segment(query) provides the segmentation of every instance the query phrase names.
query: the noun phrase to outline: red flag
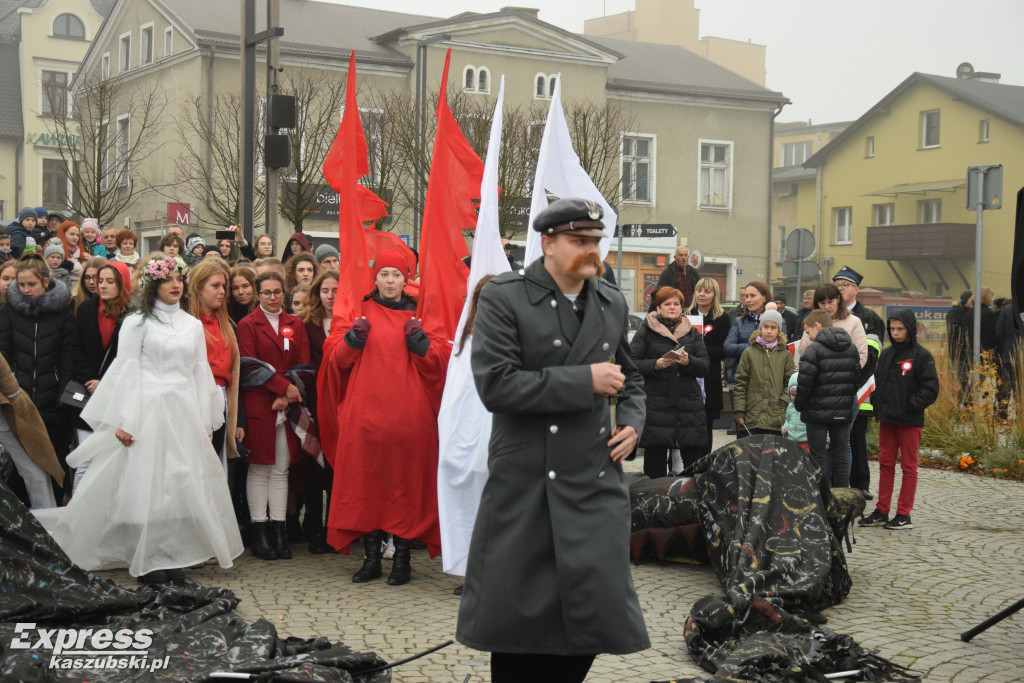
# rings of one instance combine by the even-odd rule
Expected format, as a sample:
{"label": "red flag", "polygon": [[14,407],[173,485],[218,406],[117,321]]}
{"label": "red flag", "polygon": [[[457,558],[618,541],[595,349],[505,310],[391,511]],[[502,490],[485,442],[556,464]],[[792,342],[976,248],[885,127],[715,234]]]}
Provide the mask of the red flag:
{"label": "red flag", "polygon": [[450,48],[446,58],[437,107],[437,127],[423,221],[420,257],[420,294],[417,313],[428,336],[453,341],[465,298],[469,270],[463,260],[469,253],[461,230],[475,228],[477,218],[473,200],[479,199],[484,166],[460,130],[447,103],[447,83],[451,52]]}
{"label": "red flag", "polygon": [[357,185],[357,191],[359,198],[359,215],[361,223],[368,223],[375,222],[379,219],[387,215],[389,204],[382,199],[368,188],[362,185]]}
{"label": "red flag", "polygon": [[368,258],[360,211],[362,203],[359,180],[369,172],[366,142],[356,98],[356,64],[354,50],[350,56],[347,78],[345,109],[338,134],[323,162],[323,173],[326,180],[339,195],[339,246],[341,279],[332,317],[332,329],[346,330],[350,327],[365,295],[371,288]]}
{"label": "red flag", "polygon": [[[351,327],[365,294],[370,291],[371,281],[362,218],[363,201],[370,190],[360,191],[359,180],[369,172],[366,143],[356,97],[356,61],[354,51],[350,55],[347,82],[345,109],[338,133],[323,163],[323,173],[326,180],[339,195],[339,231],[340,279],[331,322],[331,333],[324,345],[324,360],[318,380],[318,399],[321,406],[336,406],[343,398],[347,384],[347,371],[334,365],[332,349],[342,342],[344,333]],[[339,430],[336,412],[332,410],[322,410],[320,425],[321,442],[326,457],[333,465]]]}

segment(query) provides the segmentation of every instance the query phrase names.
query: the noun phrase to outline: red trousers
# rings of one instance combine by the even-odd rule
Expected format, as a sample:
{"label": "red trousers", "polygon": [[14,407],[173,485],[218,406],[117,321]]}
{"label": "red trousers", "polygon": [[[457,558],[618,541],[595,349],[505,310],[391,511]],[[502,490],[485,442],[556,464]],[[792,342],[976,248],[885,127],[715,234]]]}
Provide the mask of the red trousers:
{"label": "red trousers", "polygon": [[918,448],[921,438],[922,428],[897,425],[889,422],[881,421],[879,425],[879,461],[880,471],[877,509],[885,515],[889,512],[894,484],[895,466],[898,451],[900,456],[902,479],[896,510],[896,514],[909,516],[913,508],[918,476],[917,470]]}

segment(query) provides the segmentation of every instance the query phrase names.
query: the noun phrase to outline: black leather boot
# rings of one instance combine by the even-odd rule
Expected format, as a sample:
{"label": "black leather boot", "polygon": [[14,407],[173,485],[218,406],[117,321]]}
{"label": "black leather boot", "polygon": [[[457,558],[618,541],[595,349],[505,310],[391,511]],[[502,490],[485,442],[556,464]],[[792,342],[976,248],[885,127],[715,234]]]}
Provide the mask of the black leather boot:
{"label": "black leather boot", "polygon": [[322,531],[311,537],[311,539],[308,545],[308,552],[311,554],[324,554],[334,552],[334,550],[326,541],[326,531]]}
{"label": "black leather boot", "polygon": [[411,542],[396,535],[393,538],[395,549],[393,556],[393,565],[392,570],[387,580],[388,585],[403,585],[409,582],[411,578],[411,566],[410,562],[411,548]]}
{"label": "black leather boot", "polygon": [[300,522],[300,517],[299,513],[286,515],[287,534],[287,538],[290,543],[301,543],[307,540]]}
{"label": "black leather boot", "polygon": [[278,559],[292,559],[292,554],[288,544],[287,525],[285,521],[275,521],[271,520],[271,545]]}
{"label": "black leather boot", "polygon": [[251,526],[251,550],[253,555],[259,559],[268,560],[274,560],[279,558],[270,542],[268,522],[254,522]]}
{"label": "black leather boot", "polygon": [[383,533],[380,529],[364,535],[363,539],[365,550],[365,555],[362,567],[352,576],[352,581],[356,583],[364,583],[379,578],[382,574],[381,564],[382,554],[381,544]]}

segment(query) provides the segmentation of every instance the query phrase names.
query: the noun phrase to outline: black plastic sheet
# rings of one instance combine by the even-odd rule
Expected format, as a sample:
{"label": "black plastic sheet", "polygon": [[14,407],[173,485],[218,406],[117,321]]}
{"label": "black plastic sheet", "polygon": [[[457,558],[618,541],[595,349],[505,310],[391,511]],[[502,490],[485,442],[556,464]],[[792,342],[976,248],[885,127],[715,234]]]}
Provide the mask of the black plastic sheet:
{"label": "black plastic sheet", "polygon": [[[715,676],[705,681],[824,681],[828,672],[861,670],[863,680],[910,680],[916,678],[905,669],[864,650],[851,637],[825,629],[820,611],[845,599],[852,585],[841,542],[858,497],[845,495],[845,509],[841,510],[809,455],[795,443],[774,435],[743,438],[706,456],[693,467],[700,499],[699,516],[713,567],[725,590],[725,596],[708,596],[696,602],[682,632],[692,659]],[[677,680],[702,680],[685,677]]]}
{"label": "black plastic sheet", "polygon": [[[306,639],[282,638],[269,621],[246,622],[233,611],[240,601],[230,590],[189,584],[156,590],[146,587],[131,591],[75,566],[9,488],[0,481],[0,681],[213,681],[217,672],[251,675],[251,680],[386,683],[392,679],[389,669],[364,675],[358,673],[386,664],[376,653],[360,653],[325,638]],[[117,665],[98,668],[94,664],[112,656],[118,661],[131,659],[92,637],[104,628],[115,634],[137,634],[147,629],[152,634],[134,642],[136,669]],[[53,645],[80,634],[85,628],[94,630],[80,642],[89,650],[90,644],[101,643],[94,655],[70,655],[66,646],[61,653]],[[77,644],[70,653],[84,649]]]}

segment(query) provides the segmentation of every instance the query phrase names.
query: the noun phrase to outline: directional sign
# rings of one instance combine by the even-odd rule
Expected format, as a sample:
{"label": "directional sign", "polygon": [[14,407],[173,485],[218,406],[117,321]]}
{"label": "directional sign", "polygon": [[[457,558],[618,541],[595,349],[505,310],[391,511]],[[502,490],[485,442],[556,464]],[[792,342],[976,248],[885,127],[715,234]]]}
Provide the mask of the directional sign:
{"label": "directional sign", "polygon": [[673,237],[677,235],[676,228],[671,224],[625,224],[616,226],[616,236],[636,238],[648,238]]}

